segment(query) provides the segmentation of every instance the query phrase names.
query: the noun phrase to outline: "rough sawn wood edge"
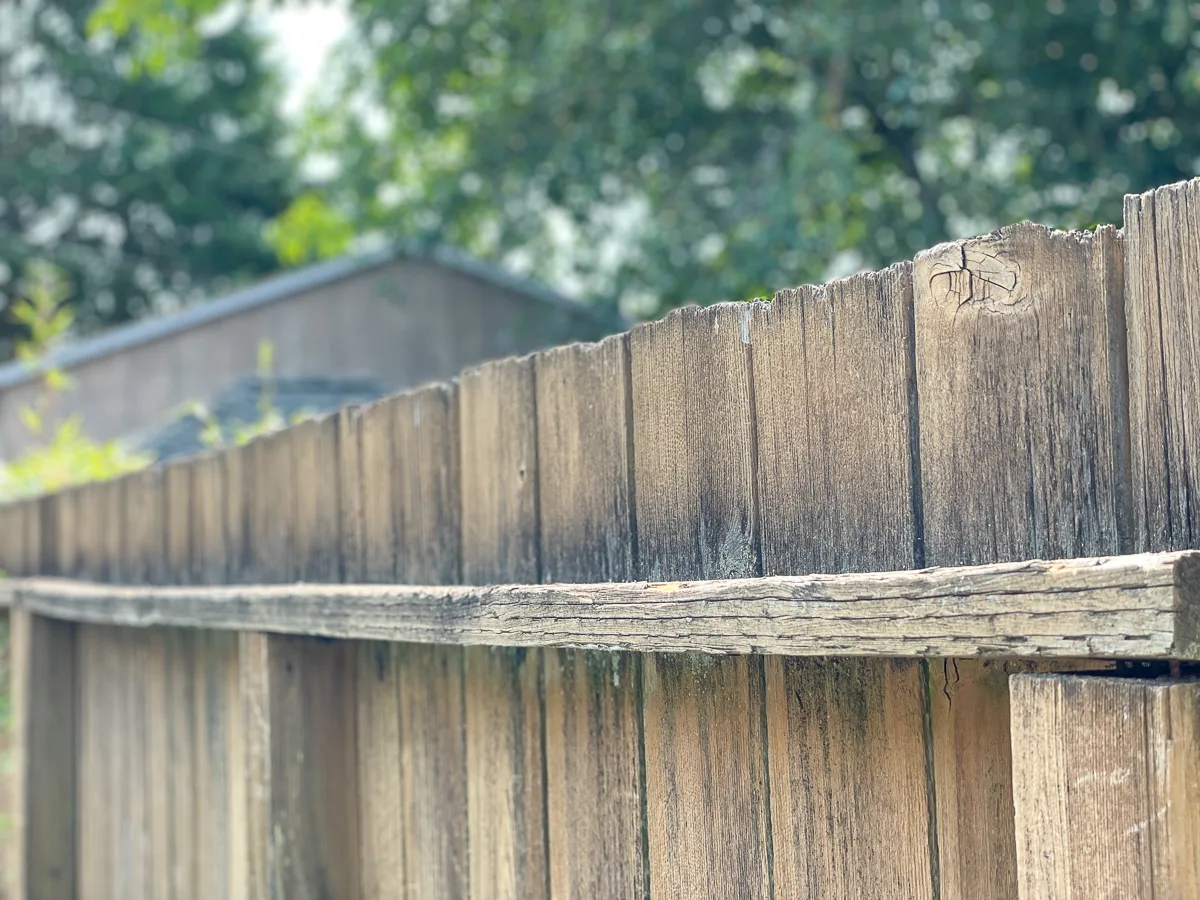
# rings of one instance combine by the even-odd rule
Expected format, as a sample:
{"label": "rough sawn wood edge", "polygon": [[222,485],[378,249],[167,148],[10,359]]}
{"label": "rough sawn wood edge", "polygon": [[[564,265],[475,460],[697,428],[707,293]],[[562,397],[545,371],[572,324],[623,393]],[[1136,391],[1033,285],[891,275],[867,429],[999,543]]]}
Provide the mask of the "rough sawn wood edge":
{"label": "rough sawn wood edge", "polygon": [[45,578],[0,581],[0,603],[54,619],[125,626],[173,626],[456,645],[590,648],[652,652],[753,653],[804,656],[964,657],[1076,657],[1200,659],[1200,552],[1186,551],[1055,561],[1033,561],[895,572],[657,583],[511,585],[468,587],[309,584],[201,587],[119,586]]}

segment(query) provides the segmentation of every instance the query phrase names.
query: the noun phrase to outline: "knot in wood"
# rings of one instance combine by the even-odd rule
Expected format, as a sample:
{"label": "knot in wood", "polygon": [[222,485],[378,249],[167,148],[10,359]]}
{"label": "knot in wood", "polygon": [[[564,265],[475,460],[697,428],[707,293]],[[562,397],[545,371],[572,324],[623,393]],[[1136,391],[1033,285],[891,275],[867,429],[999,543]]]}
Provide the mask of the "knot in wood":
{"label": "knot in wood", "polygon": [[1003,241],[986,238],[943,245],[928,252],[925,262],[930,296],[938,306],[950,307],[956,311],[966,308],[997,314],[1016,313],[1030,306],[1030,297],[1022,282],[1020,264],[1010,256]]}

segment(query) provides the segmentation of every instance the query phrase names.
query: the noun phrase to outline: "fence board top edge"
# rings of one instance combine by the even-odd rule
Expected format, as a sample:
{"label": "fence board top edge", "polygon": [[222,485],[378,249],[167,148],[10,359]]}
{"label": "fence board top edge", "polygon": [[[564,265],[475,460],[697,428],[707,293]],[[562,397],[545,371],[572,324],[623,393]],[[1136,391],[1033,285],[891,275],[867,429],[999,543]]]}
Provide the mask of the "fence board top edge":
{"label": "fence board top edge", "polygon": [[61,620],[134,627],[173,626],[452,645],[566,647],[645,652],[749,653],[802,656],[968,657],[1092,657],[1140,659],[1200,659],[1200,552],[1185,551],[1053,561],[1031,561],[866,574],[783,576],[710,581],[427,587],[423,586],[312,584],[200,587],[115,586],[47,578],[13,579],[0,582],[0,603]]}

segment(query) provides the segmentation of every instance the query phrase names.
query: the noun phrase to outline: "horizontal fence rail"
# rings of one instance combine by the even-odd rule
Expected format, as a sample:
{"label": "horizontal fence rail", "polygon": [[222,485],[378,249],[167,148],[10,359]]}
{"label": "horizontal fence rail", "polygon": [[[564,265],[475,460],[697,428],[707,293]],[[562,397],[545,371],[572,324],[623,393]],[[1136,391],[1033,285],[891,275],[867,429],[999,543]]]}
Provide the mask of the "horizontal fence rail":
{"label": "horizontal fence rail", "polygon": [[230,587],[123,587],[49,579],[12,580],[0,586],[0,604],[65,621],[137,627],[167,626],[465,646],[550,647],[613,651],[804,656],[968,657],[1037,658],[1103,656],[1118,659],[1200,659],[1200,551],[1047,562],[1037,561],[867,574],[788,576],[672,583],[614,583],[439,587],[307,584]]}
{"label": "horizontal fence rail", "polygon": [[1066,234],[1027,224],[936,247],[882,271],[778,292],[771,301],[688,308],[604,340],[487,363],[458,377],[259,438],[251,444],[0,507],[0,559],[12,628],[17,731],[19,896],[79,900],[158,898],[508,900],[728,897],[933,900],[1089,900],[1115,884],[1124,898],[1196,898],[1198,733],[1196,558],[1200,545],[1200,179],[1126,198],[1124,227]]}

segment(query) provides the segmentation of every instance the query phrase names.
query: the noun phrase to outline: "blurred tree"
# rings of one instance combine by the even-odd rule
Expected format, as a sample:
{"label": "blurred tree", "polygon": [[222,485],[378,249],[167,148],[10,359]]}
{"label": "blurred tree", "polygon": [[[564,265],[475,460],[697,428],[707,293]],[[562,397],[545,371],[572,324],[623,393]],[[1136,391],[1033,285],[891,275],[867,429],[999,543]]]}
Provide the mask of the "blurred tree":
{"label": "blurred tree", "polygon": [[[1200,174],[1200,4],[1178,0],[819,0],[797,5],[773,0],[350,0],[355,28],[307,123],[307,151],[329,163],[323,213],[308,204],[298,223],[350,221],[357,230],[452,241],[484,256],[503,257],[598,300],[650,311],[665,305],[741,298],[859,265],[883,265],[941,241],[1028,217],[1066,228],[1119,219],[1123,193]],[[106,0],[133,22],[157,9],[178,10],[180,0]],[[290,235],[293,256],[303,235]]]}
{"label": "blurred tree", "polygon": [[[84,33],[93,5],[87,0],[15,0],[0,3],[0,306],[12,304],[20,274],[29,259],[46,259],[65,272],[71,289],[67,299],[80,331],[139,316],[154,308],[195,299],[279,266],[264,236],[264,224],[287,208],[294,194],[291,167],[277,147],[282,133],[275,111],[279,88],[262,59],[262,43],[240,19],[217,35],[197,39],[194,54],[150,68],[141,65],[132,39]],[[9,315],[0,316],[0,358],[8,357],[26,329]]]}

